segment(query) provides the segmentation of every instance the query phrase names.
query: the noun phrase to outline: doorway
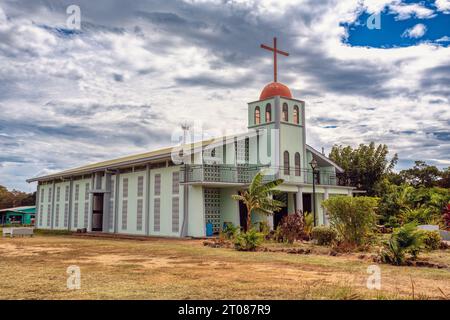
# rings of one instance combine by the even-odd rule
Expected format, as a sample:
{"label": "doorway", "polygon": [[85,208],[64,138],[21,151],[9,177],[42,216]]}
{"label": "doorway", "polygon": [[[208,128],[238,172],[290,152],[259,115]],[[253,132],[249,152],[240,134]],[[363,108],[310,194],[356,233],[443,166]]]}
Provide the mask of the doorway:
{"label": "doorway", "polygon": [[[246,231],[247,229],[247,208],[243,202],[241,201],[239,201],[239,209],[240,225],[242,229]],[[241,192],[238,193],[241,194]]]}
{"label": "doorway", "polygon": [[288,215],[288,193],[282,193],[274,196],[274,199],[279,201],[283,202],[285,206],[281,208],[281,210],[277,212],[274,213],[273,221],[274,225],[274,229],[278,228],[277,227],[281,222],[284,216]]}
{"label": "doorway", "polygon": [[304,212],[312,213],[312,195],[307,193],[303,193],[302,195],[303,205],[303,212],[306,213]]}
{"label": "doorway", "polygon": [[92,222],[92,231],[103,231],[103,204],[104,194],[102,193],[94,193],[93,197],[93,201]]}

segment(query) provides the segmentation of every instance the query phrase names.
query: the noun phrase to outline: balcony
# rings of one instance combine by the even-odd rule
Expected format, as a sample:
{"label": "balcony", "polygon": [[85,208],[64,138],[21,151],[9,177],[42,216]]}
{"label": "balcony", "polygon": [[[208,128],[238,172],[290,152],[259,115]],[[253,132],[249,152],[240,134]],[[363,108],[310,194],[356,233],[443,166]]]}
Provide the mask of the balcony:
{"label": "balcony", "polygon": [[[286,182],[295,183],[300,183],[313,184],[313,174],[311,169],[306,169],[296,170],[293,167],[289,168],[289,175],[285,167],[279,167],[279,171],[274,167],[244,164],[240,165],[212,164],[205,164],[201,165],[185,165],[181,167],[180,183],[196,183],[201,184],[205,183],[218,184],[234,184],[238,185],[249,184],[259,170],[265,170],[266,174],[263,180],[270,181],[278,177],[283,178]],[[338,175],[333,171],[316,170],[316,179],[315,183],[318,185],[344,185]]]}

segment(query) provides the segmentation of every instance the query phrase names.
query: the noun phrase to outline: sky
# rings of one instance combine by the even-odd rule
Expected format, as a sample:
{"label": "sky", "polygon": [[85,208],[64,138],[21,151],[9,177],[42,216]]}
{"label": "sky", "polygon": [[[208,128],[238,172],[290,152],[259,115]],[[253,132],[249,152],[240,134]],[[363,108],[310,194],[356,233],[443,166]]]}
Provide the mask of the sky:
{"label": "sky", "polygon": [[[0,185],[29,192],[35,190],[35,185],[24,182],[28,178],[86,164],[171,145],[173,133],[179,131],[182,123],[201,122],[205,131],[215,133],[244,132],[247,125],[247,102],[256,101],[264,85],[273,80],[271,55],[259,47],[261,43],[270,45],[274,36],[278,37],[278,48],[290,53],[289,57],[280,56],[278,80],[289,86],[295,98],[306,101],[307,143],[328,153],[334,144],[355,146],[372,141],[387,144],[392,154],[399,153],[398,170],[412,165],[415,160],[422,160],[442,168],[450,166],[450,0],[411,1],[363,0],[298,0],[294,1],[268,0],[157,0],[151,1],[77,0],[0,0]],[[80,7],[80,29],[74,29],[73,11],[66,11],[71,4]]]}

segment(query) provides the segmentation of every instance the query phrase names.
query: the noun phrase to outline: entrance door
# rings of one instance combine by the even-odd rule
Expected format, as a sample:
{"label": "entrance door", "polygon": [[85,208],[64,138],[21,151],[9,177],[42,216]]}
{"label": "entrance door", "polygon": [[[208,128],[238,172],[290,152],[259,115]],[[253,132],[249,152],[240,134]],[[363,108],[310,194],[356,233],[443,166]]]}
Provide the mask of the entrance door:
{"label": "entrance door", "polygon": [[92,231],[102,231],[103,227],[103,202],[104,194],[102,193],[94,193],[93,200],[93,202]]}
{"label": "entrance door", "polygon": [[274,229],[278,228],[277,227],[281,222],[282,218],[288,214],[288,193],[282,193],[274,196],[274,199],[282,202],[286,205],[285,206],[281,208],[281,210],[275,213],[274,214]]}
{"label": "entrance door", "polygon": [[312,195],[310,194],[304,193],[302,194],[303,204],[303,212],[307,212],[312,213]]}
{"label": "entrance door", "polygon": [[[240,221],[240,225],[243,230],[247,230],[247,209],[245,205],[242,201],[239,201],[239,211]],[[240,195],[240,192],[239,193]]]}

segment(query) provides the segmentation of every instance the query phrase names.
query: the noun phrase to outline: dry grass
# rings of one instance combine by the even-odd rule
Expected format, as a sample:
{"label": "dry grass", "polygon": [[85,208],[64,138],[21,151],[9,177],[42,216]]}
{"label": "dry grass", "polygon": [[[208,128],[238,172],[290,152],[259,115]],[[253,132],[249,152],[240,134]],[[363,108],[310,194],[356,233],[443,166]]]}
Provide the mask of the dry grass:
{"label": "dry grass", "polygon": [[[442,298],[450,295],[450,270],[382,265],[382,291],[366,289],[368,260],[359,260],[355,254],[335,257],[315,254],[303,255],[263,252],[238,252],[231,249],[216,249],[203,246],[200,240],[153,239],[146,241],[82,238],[67,236],[39,236],[32,238],[0,238],[0,299],[355,299],[411,299],[411,278],[414,282],[415,298]],[[68,290],[66,286],[66,268],[73,263],[81,268],[81,290]],[[450,265],[450,251],[436,251],[427,258]]]}

